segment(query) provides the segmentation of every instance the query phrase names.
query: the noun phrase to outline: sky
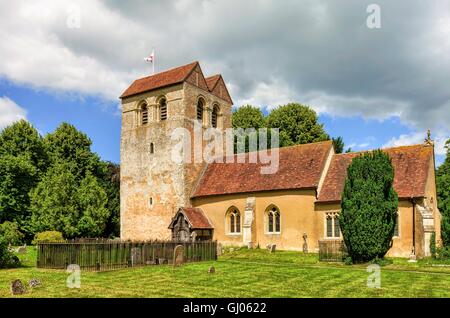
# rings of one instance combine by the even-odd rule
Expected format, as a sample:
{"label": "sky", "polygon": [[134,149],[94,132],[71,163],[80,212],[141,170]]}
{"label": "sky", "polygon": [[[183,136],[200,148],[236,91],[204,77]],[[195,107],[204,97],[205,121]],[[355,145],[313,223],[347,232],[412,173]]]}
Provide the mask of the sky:
{"label": "sky", "polygon": [[222,74],[237,108],[245,104],[257,105],[266,113],[277,106],[290,102],[297,102],[308,105],[318,113],[320,121],[331,136],[342,136],[346,145],[355,151],[419,143],[423,142],[429,128],[436,145],[437,165],[443,161],[445,152],[444,143],[450,136],[450,1],[419,1],[309,0],[297,1],[241,0],[110,1],[90,0],[48,0],[12,1],[0,0],[0,125],[0,129],[23,117],[29,121],[44,135],[52,131],[63,121],[70,123],[89,135],[93,142],[92,148],[105,160],[120,162],[120,95],[135,79],[149,75],[152,67],[144,61],[154,47],[156,72],[198,60],[205,75]]}

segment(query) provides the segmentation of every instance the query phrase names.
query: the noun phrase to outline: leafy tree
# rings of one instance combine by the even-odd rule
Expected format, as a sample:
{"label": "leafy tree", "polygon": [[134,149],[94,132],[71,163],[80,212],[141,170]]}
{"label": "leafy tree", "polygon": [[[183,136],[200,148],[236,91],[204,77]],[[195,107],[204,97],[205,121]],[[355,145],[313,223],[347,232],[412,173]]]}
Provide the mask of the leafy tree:
{"label": "leafy tree", "polygon": [[15,156],[22,156],[30,160],[32,164],[40,173],[44,173],[48,164],[48,156],[42,138],[36,129],[28,122],[24,120],[20,120],[3,129],[0,134],[0,157],[6,155]]}
{"label": "leafy tree", "polygon": [[270,128],[280,128],[280,145],[281,147],[327,140],[330,139],[324,130],[323,125],[318,123],[318,117],[315,111],[307,106],[296,103],[290,103],[284,106],[280,106],[271,111],[267,118],[267,126]]}
{"label": "leafy tree", "polygon": [[335,153],[343,153],[345,145],[342,137],[340,135],[339,137],[333,138],[332,139],[335,150]]}
{"label": "leafy tree", "polygon": [[264,115],[260,109],[260,108],[250,105],[245,105],[238,108],[233,112],[232,117],[232,124],[233,128],[253,128],[257,129],[266,127]]}
{"label": "leafy tree", "polygon": [[383,258],[391,246],[396,222],[398,205],[398,197],[393,187],[394,171],[390,157],[379,149],[354,158],[347,171],[347,176],[341,202],[341,212],[339,218],[340,225],[349,254],[354,262],[362,262],[369,261],[375,258]]}
{"label": "leafy tree", "polygon": [[8,248],[8,244],[4,238],[0,236],[0,268],[11,268],[18,267],[20,266],[20,262],[17,256],[14,255]]}
{"label": "leafy tree", "polygon": [[51,230],[56,230],[62,232],[68,237],[75,237],[78,233],[76,226],[77,222],[80,218],[75,195],[77,186],[75,178],[70,169],[69,163],[57,163],[50,168],[47,173],[31,194],[32,227],[34,233]]}
{"label": "leafy tree", "polygon": [[24,236],[19,230],[18,225],[17,223],[7,221],[2,224],[0,224],[0,235],[8,245],[12,245],[15,246],[21,244],[22,240]]}
{"label": "leafy tree", "polygon": [[108,202],[107,207],[110,213],[109,217],[106,223],[106,227],[103,236],[106,237],[116,237],[120,235],[120,165],[110,162],[107,163],[108,171],[106,175],[103,180],[103,186],[105,190],[107,197]]}
{"label": "leafy tree", "polygon": [[21,155],[15,156],[8,154],[0,155],[0,222],[10,221],[15,222],[22,226],[26,226],[30,216],[29,209],[30,198],[29,197],[29,191],[34,188],[38,180],[37,173],[37,169],[26,155]]}
{"label": "leafy tree", "polygon": [[62,123],[54,132],[45,136],[44,141],[52,164],[61,163],[67,163],[70,170],[79,181],[84,178],[88,172],[90,172],[99,178],[106,174],[106,165],[102,163],[98,155],[92,152],[91,149],[92,142],[87,135],[77,130],[74,126],[67,123]]}
{"label": "leafy tree", "polygon": [[106,192],[94,176],[89,173],[82,181],[76,192],[76,202],[78,206],[80,218],[76,226],[78,235],[85,237],[94,237],[101,236],[106,228],[106,224],[110,215],[110,211],[106,208],[108,200]]}
{"label": "leafy tree", "polygon": [[[241,128],[246,129],[251,128],[255,129],[256,138],[255,139],[257,143],[257,149],[259,149],[259,136],[257,133],[259,128],[265,128],[266,125],[264,115],[261,110],[257,107],[250,105],[246,105],[240,107],[233,112],[232,117],[232,127],[236,129]],[[249,142],[250,136],[245,136],[245,152],[249,152]],[[234,145],[235,152],[239,151],[237,150],[238,140],[237,136],[234,141],[235,147]]]}
{"label": "leafy tree", "polygon": [[62,233],[57,231],[46,231],[37,233],[36,234],[32,242],[33,245],[38,245],[39,243],[54,242],[64,242],[64,239]]}
{"label": "leafy tree", "polygon": [[441,223],[441,235],[444,246],[450,246],[450,139],[446,142],[447,151],[446,158],[444,162],[437,170],[436,177],[437,193],[438,201],[438,207],[440,211],[442,216]]}

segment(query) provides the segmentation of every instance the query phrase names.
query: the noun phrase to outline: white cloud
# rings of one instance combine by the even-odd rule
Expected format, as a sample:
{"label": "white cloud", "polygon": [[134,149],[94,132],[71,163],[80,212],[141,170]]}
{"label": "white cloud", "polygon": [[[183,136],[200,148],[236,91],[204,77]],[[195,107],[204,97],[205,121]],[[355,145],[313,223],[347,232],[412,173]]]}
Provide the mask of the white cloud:
{"label": "white cloud", "polygon": [[[394,137],[387,142],[387,143],[382,146],[382,148],[395,147],[407,145],[420,144],[424,142],[426,136],[426,132],[414,132],[410,134],[403,134],[397,137]],[[440,132],[434,136],[431,136],[435,143],[435,153],[438,155],[445,155],[446,153],[445,144],[448,139],[450,139],[450,133],[444,133]]]}
{"label": "white cloud", "polygon": [[[140,1],[131,4],[124,1],[74,0],[0,1],[0,75],[16,83],[57,92],[68,92],[83,95],[99,95],[113,102],[134,79],[147,75],[150,68],[143,61],[143,57],[156,47],[156,71],[197,60],[201,61],[205,75],[221,72],[228,83],[236,106],[248,103],[269,108],[292,101],[308,104],[319,112],[337,116],[360,116],[382,120],[394,116],[417,129],[450,129],[450,93],[447,86],[450,81],[449,38],[450,2],[441,1],[431,4],[419,0],[407,6],[400,2],[381,0],[377,2],[382,10],[382,28],[374,31],[366,28],[367,6],[372,1],[350,0],[344,2],[308,0],[302,1],[235,0],[211,1],[204,0]],[[81,28],[69,28],[67,24],[74,7],[79,8]]]}
{"label": "white cloud", "polygon": [[27,111],[18,105],[13,101],[4,95],[3,97],[0,97],[0,130],[4,128],[12,123],[21,119],[26,119]]}

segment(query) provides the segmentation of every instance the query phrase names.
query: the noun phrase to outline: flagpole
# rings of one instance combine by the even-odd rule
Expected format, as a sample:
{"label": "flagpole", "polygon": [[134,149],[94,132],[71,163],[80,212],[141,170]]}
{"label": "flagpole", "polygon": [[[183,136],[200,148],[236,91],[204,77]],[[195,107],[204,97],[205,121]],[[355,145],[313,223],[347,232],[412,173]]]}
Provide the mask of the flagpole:
{"label": "flagpole", "polygon": [[156,74],[155,73],[155,59],[154,48],[152,51],[152,57],[153,55],[152,62],[152,70],[153,74],[152,75]]}

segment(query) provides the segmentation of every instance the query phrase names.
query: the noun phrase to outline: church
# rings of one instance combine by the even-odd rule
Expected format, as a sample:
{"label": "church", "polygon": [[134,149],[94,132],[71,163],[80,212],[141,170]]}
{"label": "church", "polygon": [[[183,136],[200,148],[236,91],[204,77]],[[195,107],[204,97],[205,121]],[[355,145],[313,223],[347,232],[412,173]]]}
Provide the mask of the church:
{"label": "church", "polygon": [[[174,142],[170,135],[178,127],[194,133],[195,124],[205,130],[213,128],[221,132],[230,127],[233,101],[221,74],[205,77],[198,61],[136,80],[120,96],[122,106],[120,207],[121,211],[121,239],[137,241],[177,239],[182,240],[216,240],[226,245],[257,247],[275,243],[278,249],[317,252],[321,240],[343,240],[337,218],[348,165],[358,153],[336,154],[331,141],[326,141],[280,148],[278,170],[271,174],[261,174],[261,163],[241,162],[206,162],[202,161],[174,162],[171,154]],[[389,256],[410,257],[430,256],[430,240],[432,233],[436,233],[436,241],[440,240],[440,213],[437,207],[435,177],[434,143],[429,138],[422,144],[383,149],[391,157],[395,172],[394,187],[399,196],[398,219]]]}

